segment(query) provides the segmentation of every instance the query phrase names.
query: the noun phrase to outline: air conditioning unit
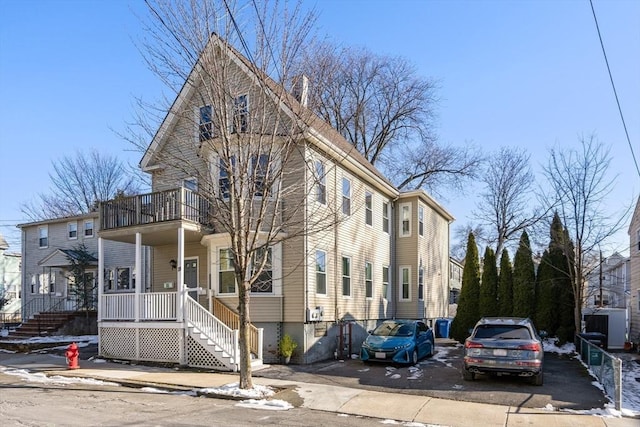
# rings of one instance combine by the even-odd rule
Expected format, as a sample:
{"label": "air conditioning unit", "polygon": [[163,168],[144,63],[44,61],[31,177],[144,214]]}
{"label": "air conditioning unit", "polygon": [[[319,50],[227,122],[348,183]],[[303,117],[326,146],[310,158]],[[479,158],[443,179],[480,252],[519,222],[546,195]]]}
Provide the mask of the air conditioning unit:
{"label": "air conditioning unit", "polygon": [[324,309],[323,307],[319,306],[318,306],[314,309],[307,309],[307,320],[311,322],[322,321],[323,321]]}

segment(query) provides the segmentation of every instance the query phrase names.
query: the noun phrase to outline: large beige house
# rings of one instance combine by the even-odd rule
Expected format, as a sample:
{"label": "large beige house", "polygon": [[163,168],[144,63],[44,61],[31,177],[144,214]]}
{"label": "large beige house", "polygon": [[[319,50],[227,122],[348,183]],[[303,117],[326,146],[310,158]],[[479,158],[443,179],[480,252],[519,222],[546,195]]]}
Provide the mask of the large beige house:
{"label": "large beige house", "polygon": [[630,268],[630,302],[629,306],[630,316],[630,320],[629,339],[634,343],[640,343],[640,197],[639,197],[632,217],[628,231],[630,239],[630,256],[629,260]]}
{"label": "large beige house", "polygon": [[[305,109],[304,91],[270,97],[284,88],[253,68],[245,57],[214,35],[201,57],[201,61],[212,55],[223,59],[231,77],[224,82],[226,92],[236,94],[229,111],[214,111],[200,91],[201,63],[195,67],[141,160],[140,167],[151,175],[152,193],[104,202],[100,209],[99,255],[106,252],[106,242],[117,241],[136,245],[133,276],[142,277],[142,248],[151,247],[151,271],[147,283],[136,284],[127,294],[100,290],[99,322],[100,352],[104,357],[169,362],[234,370],[238,368],[238,294],[229,255],[230,235],[217,225],[218,214],[204,195],[205,188],[222,199],[231,184],[215,151],[207,148],[217,143],[221,129],[231,125],[235,133],[252,132],[258,126],[246,126],[257,116],[304,123],[297,138],[297,150],[287,161],[287,173],[279,184],[283,190],[285,207],[300,206],[296,223],[303,231],[317,226],[318,218],[334,215],[337,220],[312,233],[281,233],[282,238],[269,246],[269,261],[263,281],[252,289],[250,301],[251,347],[255,364],[281,362],[278,346],[282,335],[289,334],[299,343],[292,359],[295,363],[310,363],[348,352],[356,354],[368,330],[384,319],[395,318],[434,319],[449,316],[449,227],[454,217],[423,190],[401,192],[331,127]],[[234,116],[232,125],[221,118]],[[168,159],[183,159],[182,165]]]}

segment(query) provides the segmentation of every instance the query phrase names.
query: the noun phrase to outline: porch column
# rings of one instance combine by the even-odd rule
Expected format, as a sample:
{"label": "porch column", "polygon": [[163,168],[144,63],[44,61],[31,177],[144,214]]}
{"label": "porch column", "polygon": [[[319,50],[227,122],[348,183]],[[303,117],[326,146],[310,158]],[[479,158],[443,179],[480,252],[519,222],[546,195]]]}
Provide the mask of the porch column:
{"label": "porch column", "polygon": [[103,238],[99,237],[98,240],[98,273],[97,271],[98,279],[98,293],[97,316],[97,320],[99,323],[102,319],[103,298],[104,286],[104,243]]}
{"label": "porch column", "polygon": [[140,297],[142,285],[141,262],[141,253],[142,240],[141,233],[137,232],[135,236],[135,262],[134,271],[135,283],[134,312],[135,320],[137,323],[140,319]]}
{"label": "porch column", "polygon": [[184,268],[183,270],[184,262],[184,228],[180,227],[178,230],[178,241],[177,272],[176,285],[177,299],[176,297],[177,305],[177,321],[180,322],[184,321],[184,314],[185,302],[187,293],[183,290],[184,284]]}

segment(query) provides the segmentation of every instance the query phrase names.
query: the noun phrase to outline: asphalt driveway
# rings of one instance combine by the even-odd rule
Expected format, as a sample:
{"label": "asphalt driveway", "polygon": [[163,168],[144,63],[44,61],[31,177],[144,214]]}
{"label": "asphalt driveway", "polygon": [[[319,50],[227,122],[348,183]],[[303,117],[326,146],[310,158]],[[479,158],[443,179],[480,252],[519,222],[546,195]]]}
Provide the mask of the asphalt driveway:
{"label": "asphalt driveway", "polygon": [[602,408],[608,401],[601,390],[592,384],[593,380],[580,362],[567,355],[559,355],[555,353],[545,353],[544,386],[530,385],[526,379],[506,376],[497,377],[479,376],[473,381],[464,381],[461,374],[462,356],[462,347],[449,342],[444,344],[437,342],[436,353],[433,358],[424,359],[416,366],[409,367],[375,363],[365,364],[358,359],[339,361],[334,360],[308,365],[273,365],[264,369],[254,372],[254,376],[336,385],[389,392],[394,390],[403,393],[474,402],[499,404],[530,408],[541,408],[551,405],[557,409],[587,410],[594,408]]}

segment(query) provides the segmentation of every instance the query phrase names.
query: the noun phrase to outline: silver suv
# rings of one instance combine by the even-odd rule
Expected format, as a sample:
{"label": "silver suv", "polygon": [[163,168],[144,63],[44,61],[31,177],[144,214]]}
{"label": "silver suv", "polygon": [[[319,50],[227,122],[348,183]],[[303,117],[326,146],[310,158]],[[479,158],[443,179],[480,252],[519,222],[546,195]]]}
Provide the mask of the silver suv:
{"label": "silver suv", "polygon": [[530,378],[532,384],[540,386],[543,384],[543,368],[544,354],[542,340],[530,319],[514,317],[486,317],[478,321],[464,345],[464,357],[463,376],[464,380],[474,380],[477,374],[508,375],[515,375]]}

